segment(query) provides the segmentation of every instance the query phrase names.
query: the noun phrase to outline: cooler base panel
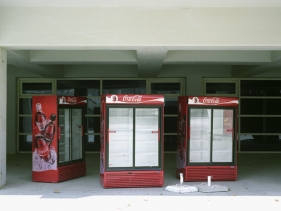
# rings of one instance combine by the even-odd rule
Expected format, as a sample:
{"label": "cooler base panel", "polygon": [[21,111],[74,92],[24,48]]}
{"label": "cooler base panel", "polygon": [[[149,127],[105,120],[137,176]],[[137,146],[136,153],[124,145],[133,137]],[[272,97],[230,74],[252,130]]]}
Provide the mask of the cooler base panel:
{"label": "cooler base panel", "polygon": [[162,187],[164,183],[164,175],[163,171],[120,171],[116,172],[106,172],[103,174],[101,174],[101,185],[105,188],[114,188],[145,187]]}
{"label": "cooler base panel", "polygon": [[85,162],[81,163],[74,164],[58,167],[58,169],[56,170],[50,170],[39,172],[32,171],[32,181],[35,182],[43,182],[56,183],[80,177],[85,176],[86,172],[86,163]]}
{"label": "cooler base panel", "polygon": [[81,177],[85,176],[86,172],[86,163],[84,162],[82,163],[80,163],[68,165],[66,166],[62,166],[58,168],[58,182],[59,182],[72,179]]}
{"label": "cooler base panel", "polygon": [[183,173],[183,179],[185,182],[194,181],[207,181],[208,176],[212,176],[211,180],[216,181],[233,181],[237,180],[237,166],[188,166],[184,169],[177,169],[177,178],[179,178],[180,173]]}
{"label": "cooler base panel", "polygon": [[42,182],[57,183],[58,179],[58,171],[56,170],[50,170],[46,171],[40,171],[42,172],[36,171],[32,171],[32,181],[35,182]]}

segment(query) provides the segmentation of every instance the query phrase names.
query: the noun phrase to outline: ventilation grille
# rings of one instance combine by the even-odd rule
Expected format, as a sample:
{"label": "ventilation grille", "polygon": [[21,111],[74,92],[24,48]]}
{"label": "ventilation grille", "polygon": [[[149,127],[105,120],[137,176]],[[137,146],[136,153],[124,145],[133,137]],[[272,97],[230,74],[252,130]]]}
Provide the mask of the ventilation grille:
{"label": "ventilation grille", "polygon": [[185,176],[184,180],[187,181],[207,181],[207,178],[208,176],[212,176],[212,180],[217,181],[227,181],[236,180],[237,178],[237,167],[235,166],[197,166],[195,167],[186,167],[185,172]]}
{"label": "ventilation grille", "polygon": [[122,172],[105,172],[103,176],[104,181],[102,181],[104,188],[108,188],[127,187],[156,187],[163,186],[164,178],[163,171],[126,171]]}
{"label": "ventilation grille", "polygon": [[85,176],[86,172],[86,164],[84,163],[77,163],[79,164],[75,164],[64,166],[59,167],[58,172],[59,170],[59,182],[76,178],[80,177]]}

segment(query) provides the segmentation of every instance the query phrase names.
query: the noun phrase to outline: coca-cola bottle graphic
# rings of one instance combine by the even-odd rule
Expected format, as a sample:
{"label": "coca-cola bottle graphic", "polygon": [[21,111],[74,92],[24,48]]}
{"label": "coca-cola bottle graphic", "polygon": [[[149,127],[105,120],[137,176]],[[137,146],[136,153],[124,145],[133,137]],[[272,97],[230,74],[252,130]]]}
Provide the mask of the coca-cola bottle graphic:
{"label": "coca-cola bottle graphic", "polygon": [[40,131],[43,131],[46,125],[46,117],[43,111],[42,112],[42,107],[41,103],[37,103],[36,106],[36,112],[37,110],[35,120],[37,126]]}
{"label": "coca-cola bottle graphic", "polygon": [[37,152],[39,156],[47,162],[52,162],[50,151],[49,145],[46,142],[43,135],[39,133],[35,136]]}
{"label": "coca-cola bottle graphic", "polygon": [[50,120],[48,124],[45,127],[44,133],[43,134],[46,141],[51,142],[53,140],[55,132],[55,124],[56,116],[55,114],[51,114],[50,116]]}

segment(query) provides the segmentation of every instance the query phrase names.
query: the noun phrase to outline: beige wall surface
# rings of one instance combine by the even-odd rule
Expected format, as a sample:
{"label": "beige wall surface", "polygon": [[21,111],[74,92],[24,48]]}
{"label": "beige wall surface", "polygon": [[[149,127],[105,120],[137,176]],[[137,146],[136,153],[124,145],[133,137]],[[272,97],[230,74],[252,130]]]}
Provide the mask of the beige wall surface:
{"label": "beige wall surface", "polygon": [[281,18],[281,7],[244,7],[194,8],[184,7],[162,8],[152,7],[148,8],[126,7],[54,7],[48,6],[40,7],[0,6],[0,29],[1,33],[0,42],[0,46],[7,48],[40,49],[90,49],[102,47],[130,48],[130,46],[165,46],[169,48],[181,46],[184,49],[259,49],[265,49],[280,48],[281,44],[281,29],[279,21]]}

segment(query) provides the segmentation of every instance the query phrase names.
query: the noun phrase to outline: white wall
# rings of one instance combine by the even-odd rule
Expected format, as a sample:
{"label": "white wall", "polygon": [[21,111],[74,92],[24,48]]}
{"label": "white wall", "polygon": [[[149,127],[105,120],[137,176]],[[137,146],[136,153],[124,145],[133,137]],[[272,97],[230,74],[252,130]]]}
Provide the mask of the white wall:
{"label": "white wall", "polygon": [[185,77],[186,79],[186,95],[203,95],[203,86],[202,79],[206,77],[222,77],[222,78],[226,77],[231,77],[231,67],[226,65],[198,65],[171,65],[167,66],[164,66],[161,71],[161,72],[158,77],[164,77],[168,78],[173,77]]}
{"label": "white wall", "polygon": [[138,77],[136,65],[69,65],[64,67],[64,74],[66,78],[73,77],[83,78],[86,77],[120,77],[118,78],[127,77]]}

